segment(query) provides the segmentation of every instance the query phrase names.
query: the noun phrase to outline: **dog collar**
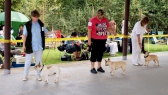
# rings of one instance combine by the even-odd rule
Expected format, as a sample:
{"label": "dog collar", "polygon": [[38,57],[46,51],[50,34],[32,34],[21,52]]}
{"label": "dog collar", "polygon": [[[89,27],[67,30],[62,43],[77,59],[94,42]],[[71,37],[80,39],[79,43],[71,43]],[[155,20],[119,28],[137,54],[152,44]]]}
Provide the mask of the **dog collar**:
{"label": "dog collar", "polygon": [[40,71],[41,72],[43,70],[44,66],[44,63]]}
{"label": "dog collar", "polygon": [[143,57],[146,58],[149,56],[149,55],[145,56]]}

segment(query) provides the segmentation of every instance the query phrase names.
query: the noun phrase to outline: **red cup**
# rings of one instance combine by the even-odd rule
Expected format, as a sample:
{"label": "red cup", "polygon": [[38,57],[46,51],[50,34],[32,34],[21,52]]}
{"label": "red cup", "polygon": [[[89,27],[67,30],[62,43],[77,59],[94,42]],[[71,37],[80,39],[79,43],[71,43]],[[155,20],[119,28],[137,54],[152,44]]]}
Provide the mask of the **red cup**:
{"label": "red cup", "polygon": [[25,57],[26,53],[22,52],[24,53],[21,53],[22,56]]}

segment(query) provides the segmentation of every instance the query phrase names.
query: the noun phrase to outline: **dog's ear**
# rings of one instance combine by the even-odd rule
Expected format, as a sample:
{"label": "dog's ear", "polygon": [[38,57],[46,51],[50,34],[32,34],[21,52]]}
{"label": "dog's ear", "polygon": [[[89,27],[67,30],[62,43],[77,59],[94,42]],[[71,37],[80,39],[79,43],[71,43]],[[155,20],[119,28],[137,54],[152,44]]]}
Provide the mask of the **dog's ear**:
{"label": "dog's ear", "polygon": [[143,51],[144,55],[146,52],[147,51]]}
{"label": "dog's ear", "polygon": [[105,62],[107,62],[106,59]]}
{"label": "dog's ear", "polygon": [[110,61],[109,57],[108,60],[109,61]]}

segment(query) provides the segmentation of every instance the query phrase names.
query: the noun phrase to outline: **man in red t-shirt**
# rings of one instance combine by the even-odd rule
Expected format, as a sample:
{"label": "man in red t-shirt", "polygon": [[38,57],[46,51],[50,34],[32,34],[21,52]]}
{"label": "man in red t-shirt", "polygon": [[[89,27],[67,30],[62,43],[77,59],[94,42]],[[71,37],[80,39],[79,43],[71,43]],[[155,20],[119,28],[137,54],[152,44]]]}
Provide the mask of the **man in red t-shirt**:
{"label": "man in red t-shirt", "polygon": [[[90,19],[90,21],[88,23],[88,46],[90,46],[91,50],[91,59],[90,57],[91,65],[91,73],[96,74],[98,73],[96,72],[98,71],[103,73],[106,72],[102,69],[101,64],[102,59],[103,55],[103,53],[105,50],[105,45],[107,38],[107,31],[113,33],[115,36],[116,34],[116,33],[113,28],[110,27],[109,22],[104,16],[104,11],[101,9],[100,8],[97,12],[97,16],[94,17]],[[98,65],[97,71],[96,71],[94,67],[96,60],[98,63]]]}

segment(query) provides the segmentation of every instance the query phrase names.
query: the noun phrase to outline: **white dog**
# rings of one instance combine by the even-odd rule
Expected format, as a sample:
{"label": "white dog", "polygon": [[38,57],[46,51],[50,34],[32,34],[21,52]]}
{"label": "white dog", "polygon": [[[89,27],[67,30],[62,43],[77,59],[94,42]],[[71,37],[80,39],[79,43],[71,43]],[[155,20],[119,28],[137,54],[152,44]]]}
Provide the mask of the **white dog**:
{"label": "white dog", "polygon": [[40,63],[34,67],[35,69],[40,71],[42,76],[46,77],[45,78],[45,82],[48,83],[49,79],[48,81],[48,76],[55,75],[55,83],[58,82],[61,70],[60,69],[58,66],[48,66],[40,65]]}

